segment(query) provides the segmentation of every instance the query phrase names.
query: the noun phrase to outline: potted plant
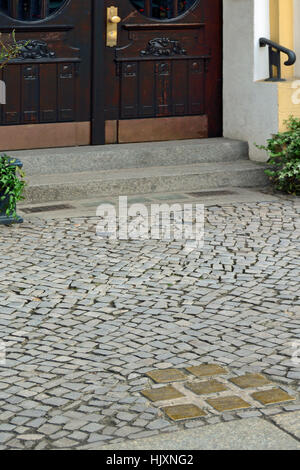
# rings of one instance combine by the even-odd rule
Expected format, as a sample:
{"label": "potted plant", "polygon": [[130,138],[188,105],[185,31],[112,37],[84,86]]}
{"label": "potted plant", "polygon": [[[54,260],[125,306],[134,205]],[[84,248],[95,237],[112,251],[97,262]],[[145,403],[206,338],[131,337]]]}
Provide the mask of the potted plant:
{"label": "potted plant", "polygon": [[16,214],[16,203],[23,199],[22,193],[26,184],[24,180],[24,174],[22,170],[22,164],[19,160],[13,159],[5,154],[0,156],[0,224],[10,224],[18,222],[23,222],[23,219]]}
{"label": "potted plant", "polygon": [[[23,222],[22,218],[17,216],[16,211],[16,203],[23,198],[22,194],[25,186],[24,175],[21,169],[23,164],[18,160],[14,159],[4,154],[0,156],[0,224],[9,224],[17,222]],[[10,60],[17,58],[19,54],[21,46],[16,42],[14,31],[7,41],[0,40],[0,70],[4,68]]]}
{"label": "potted plant", "polygon": [[291,116],[285,123],[287,128],[285,132],[276,133],[271,139],[268,139],[266,146],[256,146],[259,148],[267,151],[269,155],[269,168],[265,171],[275,188],[280,191],[297,196],[300,196],[300,119]]}

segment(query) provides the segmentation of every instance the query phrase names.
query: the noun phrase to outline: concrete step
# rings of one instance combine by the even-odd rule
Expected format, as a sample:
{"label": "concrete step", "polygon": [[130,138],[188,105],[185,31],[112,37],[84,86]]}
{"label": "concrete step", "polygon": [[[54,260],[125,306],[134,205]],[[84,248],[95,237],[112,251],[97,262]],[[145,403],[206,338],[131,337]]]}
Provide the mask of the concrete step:
{"label": "concrete step", "polygon": [[248,146],[246,142],[222,138],[161,142],[97,146],[32,150],[22,151],[14,151],[12,155],[23,162],[26,175],[43,175],[111,170],[159,167],[217,162],[228,162],[248,159]]}
{"label": "concrete step", "polygon": [[52,201],[76,200],[101,196],[111,196],[141,194],[160,192],[183,191],[200,191],[231,187],[260,187],[266,185],[268,180],[263,170],[265,165],[242,159],[241,160],[191,164],[162,166],[95,171],[89,171],[49,174],[34,174],[28,177],[29,185],[26,190],[26,203],[44,203]]}

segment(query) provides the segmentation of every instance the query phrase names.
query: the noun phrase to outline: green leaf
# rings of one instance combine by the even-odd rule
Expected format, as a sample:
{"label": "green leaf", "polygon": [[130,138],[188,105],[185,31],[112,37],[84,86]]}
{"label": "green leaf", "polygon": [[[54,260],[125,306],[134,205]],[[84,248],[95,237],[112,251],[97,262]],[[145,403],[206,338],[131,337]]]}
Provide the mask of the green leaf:
{"label": "green leaf", "polygon": [[289,194],[300,195],[300,119],[290,116],[286,123],[287,127],[287,131],[279,133],[267,140],[267,145],[265,146],[255,144],[257,148],[267,151],[269,158],[268,160],[269,168],[264,171],[269,177],[276,188]]}
{"label": "green leaf", "polygon": [[16,160],[9,159],[11,158],[5,154],[1,155],[0,156],[0,200],[3,201],[7,200],[6,214],[13,217],[17,218],[16,209],[16,203],[23,199],[23,192],[26,185],[25,178],[24,180],[25,175],[23,171],[19,172],[19,168],[11,163],[16,163]]}

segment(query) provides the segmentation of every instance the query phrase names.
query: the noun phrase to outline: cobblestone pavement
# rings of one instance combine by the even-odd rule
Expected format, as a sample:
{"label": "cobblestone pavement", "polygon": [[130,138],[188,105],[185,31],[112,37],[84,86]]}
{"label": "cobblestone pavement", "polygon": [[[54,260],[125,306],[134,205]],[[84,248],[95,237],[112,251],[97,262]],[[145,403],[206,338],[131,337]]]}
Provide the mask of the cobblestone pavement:
{"label": "cobblestone pavement", "polygon": [[[300,270],[299,241],[300,237],[299,200],[282,202],[230,204],[207,207],[205,245],[201,251],[184,252],[180,243],[154,240],[142,241],[101,241],[95,234],[96,218],[48,220],[35,219],[20,226],[0,227],[1,250],[0,267],[0,388],[0,449],[84,448],[96,442],[105,444],[119,440],[151,436],[160,433],[236,419],[261,416],[270,421],[273,416],[300,409],[299,393],[300,366],[295,359],[300,339],[300,305],[299,294]],[[259,372],[297,400],[286,403],[222,412],[207,406],[206,415],[192,420],[172,421],[141,393],[144,389],[159,387],[145,374],[154,369],[175,368],[179,370],[205,363],[216,363],[225,367],[231,373],[230,377],[248,372]]]}

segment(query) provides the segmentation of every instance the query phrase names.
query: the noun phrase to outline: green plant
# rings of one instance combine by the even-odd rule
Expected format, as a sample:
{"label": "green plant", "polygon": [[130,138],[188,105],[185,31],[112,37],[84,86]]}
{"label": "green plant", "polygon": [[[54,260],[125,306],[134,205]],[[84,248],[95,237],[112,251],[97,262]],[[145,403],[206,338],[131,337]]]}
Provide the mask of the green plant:
{"label": "green plant", "polygon": [[21,200],[24,199],[22,195],[26,183],[24,180],[25,175],[23,171],[15,163],[17,161],[12,159],[5,154],[0,155],[0,201],[5,201],[6,216],[10,217],[17,218],[16,209],[16,203]]}
{"label": "green plant", "polygon": [[275,188],[286,193],[296,195],[300,195],[300,119],[291,116],[285,123],[287,127],[287,131],[278,133],[271,138],[267,140],[267,145],[263,146],[255,145],[259,148],[267,151],[269,155],[269,159],[268,162],[270,166],[265,172],[269,177]]}
{"label": "green plant", "polygon": [[[21,49],[23,45],[18,44],[15,37],[15,32],[14,30],[10,36],[4,40],[0,39],[0,70],[4,68],[10,60],[12,60],[18,57]],[[1,32],[0,35],[1,37]]]}
{"label": "green plant", "polygon": [[[22,193],[26,184],[24,180],[25,174],[16,164],[16,160],[14,160],[5,154],[0,155],[0,202],[4,202],[5,212],[7,216],[17,219],[16,208],[16,203],[23,199]],[[4,40],[2,40],[0,32],[0,70],[6,66],[10,60],[17,58],[23,45],[18,44],[15,37],[15,31]]]}

